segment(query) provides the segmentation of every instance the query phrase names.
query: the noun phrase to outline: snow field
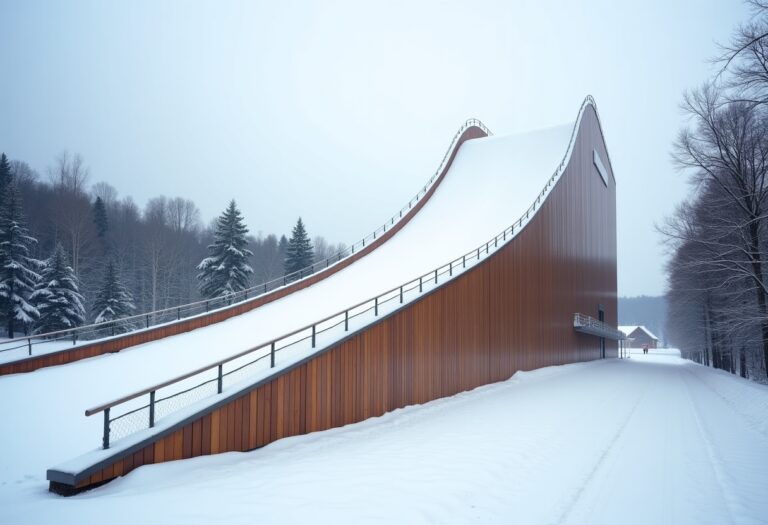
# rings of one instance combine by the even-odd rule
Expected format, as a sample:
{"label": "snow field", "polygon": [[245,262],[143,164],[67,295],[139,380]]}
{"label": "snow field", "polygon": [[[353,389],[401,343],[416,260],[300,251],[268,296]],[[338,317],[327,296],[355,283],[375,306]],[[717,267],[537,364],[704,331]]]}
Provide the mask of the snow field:
{"label": "snow field", "polygon": [[[514,375],[510,380],[337,429],[281,440],[254,452],[225,454],[144,467],[103,487],[69,499],[48,494],[38,479],[0,485],[0,517],[5,514],[9,523],[47,523],[53,515],[62,523],[93,521],[108,516],[112,523],[150,522],[161,513],[165,523],[205,523],[213,520],[235,523],[337,522],[464,523],[470,521],[500,523],[689,524],[762,523],[768,509],[765,493],[768,486],[768,434],[757,424],[768,417],[768,388],[668,355],[652,355],[626,360],[614,359],[554,367]],[[733,406],[745,407],[744,413],[734,411]]]}

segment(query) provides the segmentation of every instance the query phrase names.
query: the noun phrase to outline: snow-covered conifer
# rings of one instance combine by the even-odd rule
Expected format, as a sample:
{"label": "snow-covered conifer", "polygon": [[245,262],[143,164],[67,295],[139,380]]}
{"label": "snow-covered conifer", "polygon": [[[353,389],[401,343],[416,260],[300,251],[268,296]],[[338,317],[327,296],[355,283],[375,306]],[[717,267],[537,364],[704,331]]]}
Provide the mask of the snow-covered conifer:
{"label": "snow-covered conifer", "polygon": [[135,308],[132,295],[124,285],[119,276],[115,263],[110,260],[107,265],[103,282],[94,302],[92,310],[94,317],[94,322],[98,323],[112,321],[128,316]]}
{"label": "snow-covered conifer", "polygon": [[290,274],[307,267],[314,262],[314,258],[313,247],[305,228],[302,220],[300,217],[292,231],[291,239],[290,237],[286,251],[285,268],[285,273]]}
{"label": "snow-covered conifer", "polygon": [[12,171],[11,166],[4,152],[0,156],[0,204],[2,204],[5,198],[5,194],[7,189],[11,184],[12,178]]}
{"label": "snow-covered conifer", "polygon": [[85,310],[83,304],[83,298],[79,291],[79,284],[73,270],[69,265],[67,255],[62,245],[57,243],[53,253],[46,261],[40,273],[41,277],[30,297],[30,302],[38,309],[39,317],[35,323],[34,333],[38,334],[71,328],[82,325],[85,319]]}
{"label": "snow-covered conifer", "polygon": [[209,254],[197,267],[200,293],[207,298],[227,298],[238,292],[248,288],[250,276],[254,271],[246,261],[253,253],[246,248],[247,244],[246,236],[248,230],[233,199],[227,208],[217,220],[214,243],[208,246]]}
{"label": "snow-covered conifer", "polygon": [[18,189],[11,184],[5,188],[4,199],[0,206],[0,315],[6,324],[8,337],[12,339],[19,325],[29,325],[37,319],[38,311],[28,300],[39,277],[37,271],[41,266],[41,262],[30,256],[30,248],[38,241],[29,234],[25,226]]}

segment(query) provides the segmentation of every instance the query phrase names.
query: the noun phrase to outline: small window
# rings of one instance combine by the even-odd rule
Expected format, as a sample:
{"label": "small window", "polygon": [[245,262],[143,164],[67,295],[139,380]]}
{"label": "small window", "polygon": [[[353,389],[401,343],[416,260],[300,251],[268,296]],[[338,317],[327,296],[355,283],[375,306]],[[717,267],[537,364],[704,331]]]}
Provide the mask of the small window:
{"label": "small window", "polygon": [[608,186],[608,173],[605,167],[597,150],[593,148],[593,162],[606,187]]}

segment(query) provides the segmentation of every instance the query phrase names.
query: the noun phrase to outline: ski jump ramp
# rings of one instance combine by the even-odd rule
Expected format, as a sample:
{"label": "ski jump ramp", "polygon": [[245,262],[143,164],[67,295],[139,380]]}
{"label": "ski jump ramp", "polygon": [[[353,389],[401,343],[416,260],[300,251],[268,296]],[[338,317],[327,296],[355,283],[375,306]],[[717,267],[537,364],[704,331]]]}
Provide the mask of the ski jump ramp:
{"label": "ski jump ramp", "polygon": [[24,381],[44,372],[62,392],[96,374],[100,379],[74,397],[66,395],[39,410],[87,409],[88,417],[65,421],[57,431],[72,434],[56,462],[92,449],[47,471],[51,489],[65,495],[96,486],[142,465],[223,452],[252,450],[284,437],[340,426],[505,379],[519,370],[617,356],[616,235],[615,181],[594,101],[587,97],[573,124],[510,136],[488,136],[480,127],[470,126],[422,204],[400,227],[352,262],[322,278],[228,320],[137,346],[126,352],[8,378]]}

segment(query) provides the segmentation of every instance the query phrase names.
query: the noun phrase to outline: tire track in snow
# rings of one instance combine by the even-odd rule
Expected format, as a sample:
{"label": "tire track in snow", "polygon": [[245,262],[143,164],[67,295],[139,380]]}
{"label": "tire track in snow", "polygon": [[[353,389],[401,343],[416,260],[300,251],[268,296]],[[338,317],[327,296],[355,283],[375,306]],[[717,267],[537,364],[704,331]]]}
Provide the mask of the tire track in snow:
{"label": "tire track in snow", "polygon": [[619,426],[614,435],[610,438],[608,446],[605,448],[595,463],[593,467],[583,479],[578,489],[573,495],[563,511],[555,523],[560,524],[565,523],[568,519],[584,493],[608,457],[615,448],[616,443],[618,442],[641,402],[646,396],[645,392],[638,396],[635,400],[631,408]]}
{"label": "tire track in snow", "polygon": [[[715,478],[729,516],[729,523],[736,523],[735,516],[738,514],[734,512],[734,503],[742,508],[738,496],[732,493],[729,489],[729,484],[721,462],[715,451],[715,448],[709,435],[706,431],[703,425],[699,410],[692,396],[689,379],[696,376],[686,367],[681,377],[685,384],[686,399],[691,408],[691,413],[696,424],[697,430],[700,436]],[[704,381],[698,380],[712,390]]]}

